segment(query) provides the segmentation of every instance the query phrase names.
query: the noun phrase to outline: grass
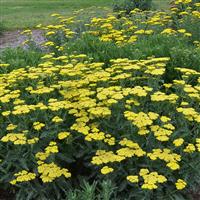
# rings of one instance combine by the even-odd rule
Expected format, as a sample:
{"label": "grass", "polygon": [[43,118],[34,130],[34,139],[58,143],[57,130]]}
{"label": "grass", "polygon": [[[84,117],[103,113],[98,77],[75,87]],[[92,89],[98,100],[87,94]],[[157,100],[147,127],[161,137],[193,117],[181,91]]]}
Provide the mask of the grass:
{"label": "grass", "polygon": [[5,28],[3,24],[3,23],[0,22],[0,36],[1,36]]}
{"label": "grass", "polygon": [[1,15],[1,19],[7,29],[15,29],[32,28],[36,25],[40,23],[44,23],[44,24],[53,22],[53,19],[49,18],[50,14],[55,13],[62,13],[66,15],[70,15],[73,10],[88,8],[92,6],[111,6],[112,4],[112,0],[100,0],[96,1],[92,0],[83,0],[85,1],[79,0],[32,0],[0,0],[1,9],[0,7]]}
{"label": "grass", "polygon": [[157,8],[164,10],[169,9],[169,6],[170,0],[154,0],[153,3],[156,9]]}
{"label": "grass", "polygon": [[[0,0],[0,13],[1,21],[4,25],[6,29],[11,30],[21,29],[28,28],[32,28],[36,26],[36,25],[40,23],[44,24],[53,23],[54,18],[48,17],[53,13],[61,13],[65,15],[69,15],[75,10],[88,8],[95,7],[93,10],[96,10],[98,6],[104,7],[106,6],[111,7],[114,0],[96,0],[98,1],[90,0]],[[169,0],[154,0],[154,4],[156,8],[166,9],[168,5]]]}

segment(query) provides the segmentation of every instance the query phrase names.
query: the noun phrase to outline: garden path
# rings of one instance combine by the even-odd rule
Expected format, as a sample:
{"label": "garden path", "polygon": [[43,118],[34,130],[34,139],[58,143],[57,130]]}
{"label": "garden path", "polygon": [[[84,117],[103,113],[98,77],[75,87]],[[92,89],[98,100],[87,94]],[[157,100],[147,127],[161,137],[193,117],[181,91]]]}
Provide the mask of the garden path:
{"label": "garden path", "polygon": [[[3,33],[4,34],[0,36],[0,50],[2,50],[6,48],[6,47],[15,48],[19,46],[26,40],[26,36],[20,34],[21,30],[16,30],[14,31],[7,31]],[[40,30],[32,30],[32,37],[33,39],[38,45],[44,42],[45,40],[45,39],[42,34],[42,31]]]}

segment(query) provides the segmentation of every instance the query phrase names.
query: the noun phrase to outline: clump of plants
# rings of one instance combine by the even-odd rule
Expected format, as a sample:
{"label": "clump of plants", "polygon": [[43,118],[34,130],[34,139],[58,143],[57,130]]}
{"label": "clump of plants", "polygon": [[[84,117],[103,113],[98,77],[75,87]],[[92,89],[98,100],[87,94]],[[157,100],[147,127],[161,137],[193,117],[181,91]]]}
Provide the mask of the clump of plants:
{"label": "clump of plants", "polygon": [[[68,192],[64,185],[79,183],[80,176],[89,181],[100,181],[104,179],[111,179],[123,192],[127,191],[127,198],[136,197],[146,194],[149,200],[157,194],[167,196],[172,189],[176,192],[189,188],[198,183],[199,159],[199,128],[200,122],[199,105],[200,95],[199,97],[200,72],[184,68],[176,68],[183,76],[170,84],[164,82],[162,77],[165,73],[168,58],[150,58],[146,60],[137,60],[119,59],[111,60],[111,65],[104,70],[104,63],[90,62],[86,55],[56,56],[50,53],[42,57],[42,61],[38,66],[20,68],[7,73],[1,73],[2,94],[0,98],[1,104],[1,154],[1,180],[5,188],[14,187],[18,193],[19,199],[25,199],[24,194],[29,194],[31,198],[47,198],[53,191],[62,196]],[[9,64],[1,64],[2,69],[9,68]],[[117,191],[116,193],[120,198],[121,192]],[[197,178],[190,179],[191,174]]]}
{"label": "clump of plants", "polygon": [[[35,54],[30,54],[22,50],[16,51],[23,55],[27,55],[29,66],[24,60],[19,64],[25,66],[17,66],[10,58],[10,50],[1,59],[0,70],[0,101],[1,105],[0,120],[0,189],[9,190],[16,195],[16,199],[77,199],[81,197],[85,199],[141,199],[148,200],[171,199],[189,199],[188,193],[199,185],[200,169],[200,74],[198,62],[199,41],[191,41],[191,34],[187,29],[179,28],[171,28],[174,12],[180,13],[174,10],[169,13],[153,12],[143,12],[135,8],[130,15],[119,19],[113,14],[106,17],[92,18],[90,23],[84,25],[74,17],[66,18],[58,14],[52,14],[60,20],[57,25],[40,26],[47,40],[43,44],[43,53]],[[183,49],[189,47],[197,53],[193,55],[196,62],[191,62],[186,50],[181,55],[185,55],[183,59],[176,48],[172,49],[175,44]],[[195,4],[195,10],[188,11],[188,15],[195,18],[199,17],[199,4]],[[31,30],[26,30],[22,33],[27,36],[26,45],[32,45]],[[130,49],[134,50],[138,57],[125,57],[124,50],[130,55]],[[156,41],[159,45],[165,37],[164,46],[160,45],[150,48]],[[69,46],[78,43],[77,50],[71,51]],[[76,32],[80,24],[84,31]],[[140,51],[140,44],[146,50]],[[37,55],[36,63],[32,58]],[[193,66],[184,66],[190,62]],[[181,20],[177,19],[177,23],[181,24]],[[93,55],[91,49],[97,52]],[[78,48],[83,49],[81,54]],[[172,79],[171,74],[175,74]]]}

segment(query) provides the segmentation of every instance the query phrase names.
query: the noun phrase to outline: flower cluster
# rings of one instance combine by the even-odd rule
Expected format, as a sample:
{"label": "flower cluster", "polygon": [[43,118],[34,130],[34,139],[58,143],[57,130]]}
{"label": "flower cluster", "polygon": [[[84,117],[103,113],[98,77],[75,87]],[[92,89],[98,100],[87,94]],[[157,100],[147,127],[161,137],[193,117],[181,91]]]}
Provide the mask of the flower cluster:
{"label": "flower cluster", "polygon": [[11,181],[9,182],[13,185],[15,185],[17,183],[30,181],[35,179],[36,178],[36,174],[34,173],[29,172],[25,170],[21,170],[23,171],[14,174],[14,177],[15,175],[16,179],[14,179]]}

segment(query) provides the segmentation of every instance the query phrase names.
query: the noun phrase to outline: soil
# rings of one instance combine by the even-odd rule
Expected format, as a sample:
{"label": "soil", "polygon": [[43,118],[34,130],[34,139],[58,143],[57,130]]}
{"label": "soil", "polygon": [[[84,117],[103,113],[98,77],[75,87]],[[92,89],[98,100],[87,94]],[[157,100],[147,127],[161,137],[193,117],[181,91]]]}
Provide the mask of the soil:
{"label": "soil", "polygon": [[193,200],[200,200],[200,187],[199,189],[195,191],[191,191],[190,194]]}
{"label": "soil", "polygon": [[14,200],[14,194],[10,192],[3,190],[0,189],[0,200]]}
{"label": "soil", "polygon": [[[21,46],[22,42],[24,42],[26,40],[26,36],[20,34],[21,30],[18,30],[14,31],[7,31],[3,33],[4,34],[0,36],[0,50],[7,48],[7,47],[14,48]],[[32,30],[32,37],[35,42],[39,45],[45,41],[45,39],[41,30]]]}

